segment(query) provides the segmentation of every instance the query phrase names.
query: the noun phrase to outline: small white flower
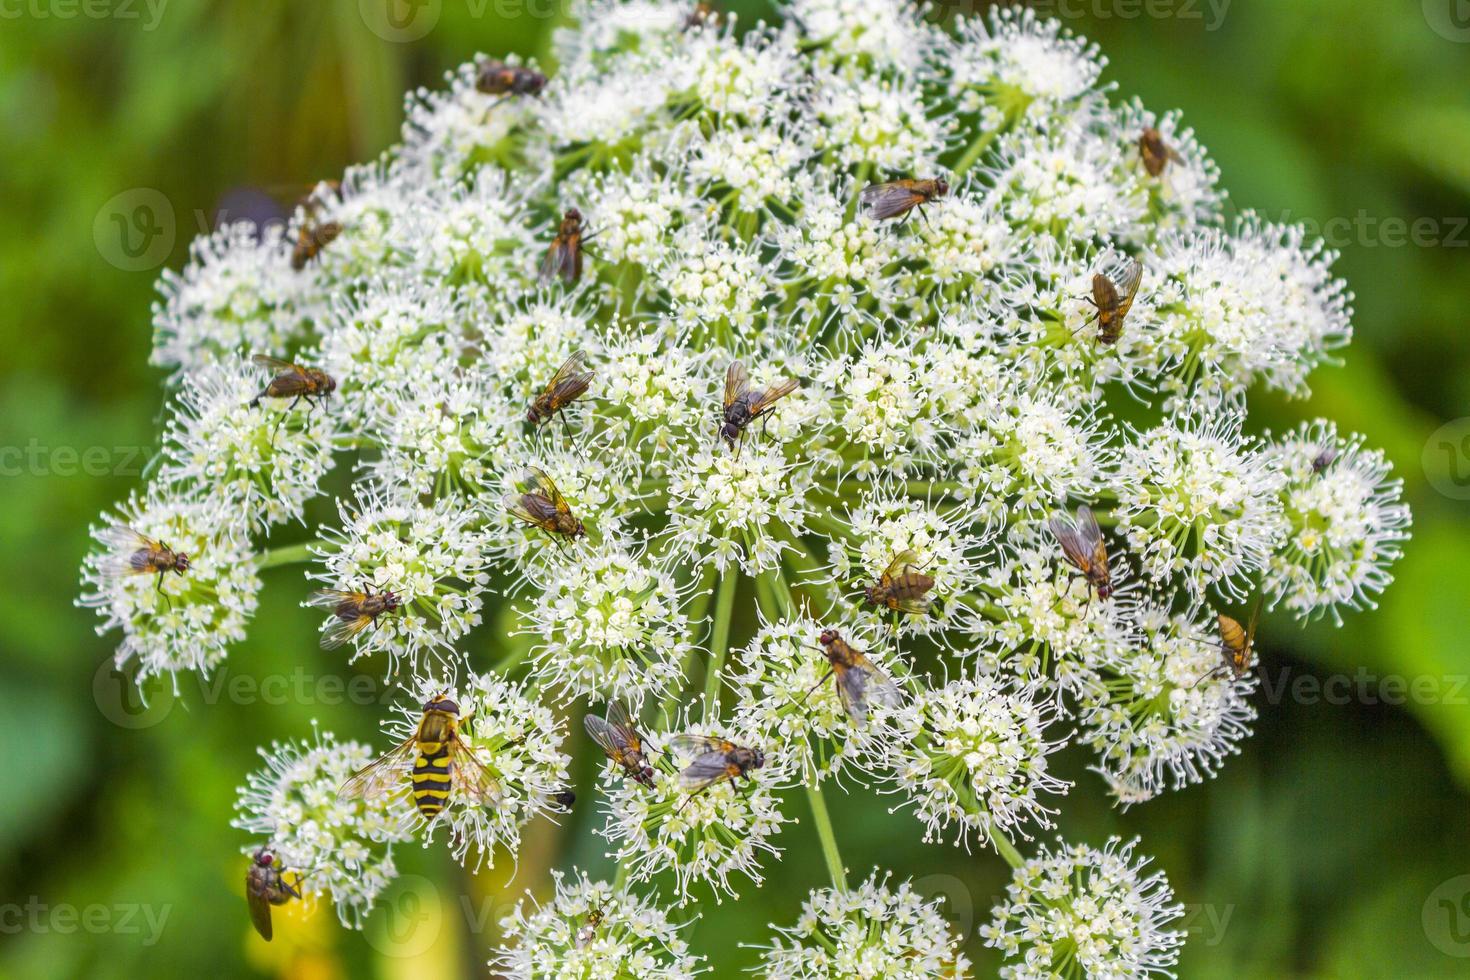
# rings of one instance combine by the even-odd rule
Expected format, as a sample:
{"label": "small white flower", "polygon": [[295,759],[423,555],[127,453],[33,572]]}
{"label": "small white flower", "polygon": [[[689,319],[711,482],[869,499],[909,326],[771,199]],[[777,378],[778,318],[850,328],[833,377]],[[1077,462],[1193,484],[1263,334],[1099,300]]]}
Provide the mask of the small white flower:
{"label": "small white flower", "polygon": [[235,826],[266,839],[245,849],[250,854],[263,845],[274,854],[280,867],[300,874],[299,889],[304,897],[325,896],[333,901],[340,922],[357,929],[379,895],[397,876],[391,845],[409,840],[410,811],[401,797],[378,795],[370,799],[343,799],[337,792],[352,774],[374,759],[371,748],[358,742],[338,742],[331,733],[319,733],[312,742],[274,744],[260,752],[267,767],[248,775],[246,785],[239,788]]}
{"label": "small white flower", "polygon": [[1183,914],[1161,872],[1143,875],[1148,859],[1133,858],[1136,841],[1124,845],[1115,837],[1099,850],[1086,845],[1060,845],[1026,861],[1015,871],[1005,899],[992,910],[993,920],[979,931],[988,946],[1001,950],[1007,961],[998,974],[1005,980],[1049,980],[1060,975],[1095,980],[1126,977],[1175,976],[1170,968],[1176,964],[1185,933],[1164,927]]}
{"label": "small white flower", "polygon": [[635,977],[645,980],[687,980],[705,972],[698,957],[690,954],[680,926],[650,897],[644,897],[576,871],[570,881],[561,871],[552,871],[556,890],[550,902],[529,908],[522,902],[500,922],[504,945],[491,957],[490,968],[512,980],[537,980],[548,977]]}
{"label": "small white flower", "polygon": [[812,480],[808,468],[787,462],[783,454],[762,441],[757,430],[747,436],[739,453],[732,451],[723,444],[706,444],[686,461],[686,468],[671,475],[669,487],[669,525],[674,546],[690,557],[724,570],[735,564],[750,574],[777,567],[782,552],[793,547],[789,539],[803,531],[810,509],[806,497]]}
{"label": "small white flower", "polygon": [[853,890],[815,889],[803,904],[802,914],[794,926],[776,928],[781,938],[764,950],[759,971],[769,980],[933,980],[968,976],[969,962],[959,949],[963,939],[953,933],[936,902],[927,902],[905,881],[895,889],[873,876]]}

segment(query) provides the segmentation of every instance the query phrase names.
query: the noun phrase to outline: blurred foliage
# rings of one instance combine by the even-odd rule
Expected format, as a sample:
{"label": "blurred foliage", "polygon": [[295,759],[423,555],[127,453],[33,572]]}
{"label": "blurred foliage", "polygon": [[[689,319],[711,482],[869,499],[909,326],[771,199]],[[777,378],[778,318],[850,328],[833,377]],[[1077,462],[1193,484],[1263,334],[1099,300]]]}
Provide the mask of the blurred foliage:
{"label": "blurred foliage", "polygon": [[[0,566],[7,570],[0,637],[0,740],[10,761],[0,840],[0,977],[279,976],[304,978],[481,975],[497,921],[524,886],[545,890],[548,866],[606,868],[590,799],[561,827],[537,825],[509,889],[509,863],[472,881],[433,850],[400,852],[406,876],[362,938],[337,928],[329,910],[279,918],[277,942],[267,947],[249,932],[241,896],[244,836],[228,827],[235,786],[256,763],[255,744],[309,734],[312,719],[347,736],[372,737],[376,711],[345,700],[333,683],[378,684],[320,653],[290,574],[272,571],[255,628],[221,675],[136,703],[107,664],[112,644],[92,635],[92,614],[72,608],[88,521],[131,489],[156,437],[161,375],[147,367],[154,271],[128,272],[108,263],[92,236],[103,204],[128,188],[156,188],[172,203],[177,231],[168,265],[181,265],[189,239],[262,189],[282,208],[312,182],[379,153],[395,138],[405,89],[427,84],[476,51],[543,53],[554,3],[444,3],[436,26],[415,43],[388,43],[365,28],[356,1],[173,0],[156,19],[145,2],[102,5],[119,16],[91,19],[61,0],[36,0],[0,20],[0,290],[4,296],[0,445],[9,449],[0,517]],[[1081,755],[1063,761],[1080,785],[1064,805],[1064,834],[1097,843],[1110,833],[1139,834],[1192,912],[1183,977],[1464,977],[1465,965],[1429,942],[1433,889],[1470,869],[1470,689],[1463,612],[1470,604],[1470,509],[1433,489],[1447,474],[1430,434],[1470,403],[1469,230],[1456,220],[1470,214],[1470,47],[1433,30],[1419,3],[1307,0],[1222,4],[1071,0],[1043,5],[1101,44],[1120,92],[1158,109],[1179,106],[1219,162],[1235,206],[1329,230],[1357,299],[1357,339],[1340,367],[1321,371],[1309,402],[1262,401],[1272,428],[1323,413],[1386,449],[1408,485],[1416,535],[1379,612],[1299,630],[1267,618],[1261,652],[1278,698],[1261,697],[1258,733],[1216,781],[1123,813],[1109,808]],[[877,861],[949,900],[955,924],[972,936],[1007,878],[998,858],[920,844],[912,818],[875,799],[833,799],[846,860],[858,876]],[[704,904],[691,936],[731,976],[772,921],[789,922],[821,870],[806,823],[783,836],[789,859],[772,865],[766,887],[720,906]],[[1292,679],[1362,673],[1343,704],[1292,695]],[[1374,696],[1378,677],[1427,680],[1439,694],[1396,706]],[[1397,242],[1382,223],[1426,218],[1438,232],[1434,248]],[[66,448],[104,447],[101,476],[67,463]],[[306,685],[307,696],[256,687],[270,676]],[[994,967],[971,938],[980,976]]]}

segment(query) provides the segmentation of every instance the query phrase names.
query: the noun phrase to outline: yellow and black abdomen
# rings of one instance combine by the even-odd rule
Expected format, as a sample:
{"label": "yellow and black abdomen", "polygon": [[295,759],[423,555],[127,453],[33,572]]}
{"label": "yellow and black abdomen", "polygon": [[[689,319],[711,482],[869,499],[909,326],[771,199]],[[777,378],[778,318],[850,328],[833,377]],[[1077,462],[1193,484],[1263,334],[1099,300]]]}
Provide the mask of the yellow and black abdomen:
{"label": "yellow and black abdomen", "polygon": [[412,773],[413,799],[421,813],[427,818],[435,817],[446,805],[451,790],[450,757],[448,746],[445,742],[420,741]]}

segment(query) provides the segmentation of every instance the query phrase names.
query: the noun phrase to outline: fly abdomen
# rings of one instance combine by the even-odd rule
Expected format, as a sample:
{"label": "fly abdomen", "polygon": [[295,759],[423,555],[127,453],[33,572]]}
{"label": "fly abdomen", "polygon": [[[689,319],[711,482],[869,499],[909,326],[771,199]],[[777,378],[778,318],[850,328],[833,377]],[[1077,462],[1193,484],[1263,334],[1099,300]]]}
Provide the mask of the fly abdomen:
{"label": "fly abdomen", "polygon": [[412,774],[413,799],[421,813],[428,818],[432,818],[442,810],[448,801],[451,785],[449,766],[450,758],[445,744],[441,742],[420,742]]}

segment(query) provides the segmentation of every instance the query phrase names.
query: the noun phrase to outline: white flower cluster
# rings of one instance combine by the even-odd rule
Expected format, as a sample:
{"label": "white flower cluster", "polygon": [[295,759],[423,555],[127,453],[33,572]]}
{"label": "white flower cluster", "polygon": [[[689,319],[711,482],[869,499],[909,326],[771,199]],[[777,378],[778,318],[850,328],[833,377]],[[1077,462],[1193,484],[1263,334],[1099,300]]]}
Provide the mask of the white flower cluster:
{"label": "white flower cluster", "polygon": [[[407,693],[386,731],[427,758],[462,752],[444,809],[411,831],[431,839],[442,822],[460,858],[516,848],[526,819],[564,806],[570,748],[610,755],[599,786],[620,887],[564,882],[550,906],[513,919],[508,971],[578,976],[585,949],[674,977],[695,969],[665,917],[621,887],[667,875],[681,904],[761,881],[802,784],[831,866],[836,848],[820,793],[829,776],[897,796],[927,830],[1019,860],[1011,844],[1051,825],[1065,790],[1047,760],[1066,741],[1088,745],[1106,785],[1126,804],[1211,775],[1249,732],[1256,603],[1305,618],[1368,606],[1388,584],[1411,518],[1383,456],[1321,419],[1277,439],[1251,423],[1246,394],[1259,387],[1304,396],[1311,370],[1350,338],[1350,294],[1302,229],[1226,218],[1216,165],[1178,116],[1110,102],[1098,50],[1030,12],[1005,12],[943,28],[906,0],[786,0],[778,25],[748,25],[684,0],[581,0],[553,40],[557,73],[481,56],[449,73],[446,91],[411,94],[401,146],[312,193],[283,235],[230,227],[198,243],[157,306],[155,362],[173,369],[179,392],[153,482],[100,527],[83,594],[144,675],[210,669],[245,632],[265,568],[312,561],[300,598],[322,611],[322,641],[387,672]],[[1087,976],[1134,976],[1173,964],[1162,886],[1112,850],[1050,854],[1026,864],[990,940],[1019,962],[1013,976],[1048,975],[1066,957]],[[769,959],[771,975],[953,976],[963,961],[927,905],[874,883],[821,894]],[[285,853],[299,822],[331,806],[326,768],[308,808],[282,809],[265,791],[305,757],[285,751],[241,809]],[[345,875],[362,859],[334,824],[315,848],[286,856]],[[592,738],[563,744],[568,725],[548,704],[588,703]],[[486,770],[495,793],[468,790],[467,770]],[[324,875],[341,905],[371,901]],[[457,714],[424,707],[458,690]]]}

